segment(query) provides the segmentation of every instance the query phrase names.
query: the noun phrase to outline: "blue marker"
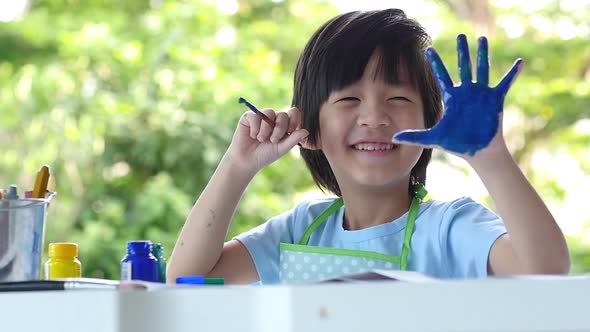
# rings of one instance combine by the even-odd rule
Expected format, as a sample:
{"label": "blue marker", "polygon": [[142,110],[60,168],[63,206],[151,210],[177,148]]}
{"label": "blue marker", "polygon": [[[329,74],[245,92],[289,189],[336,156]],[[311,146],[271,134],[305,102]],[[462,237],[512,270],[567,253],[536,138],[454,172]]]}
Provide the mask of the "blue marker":
{"label": "blue marker", "polygon": [[185,276],[176,278],[176,284],[180,284],[201,285],[222,285],[226,282],[224,282],[224,278],[207,278],[202,275],[194,275],[190,276]]}

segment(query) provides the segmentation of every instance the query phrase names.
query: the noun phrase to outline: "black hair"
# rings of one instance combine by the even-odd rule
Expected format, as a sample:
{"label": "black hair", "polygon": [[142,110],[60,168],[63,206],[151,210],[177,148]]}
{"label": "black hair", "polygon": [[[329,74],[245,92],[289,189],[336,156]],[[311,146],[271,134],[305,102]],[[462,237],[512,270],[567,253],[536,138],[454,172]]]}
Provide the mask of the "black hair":
{"label": "black hair", "polygon": [[[397,84],[405,64],[410,82],[420,93],[423,104],[424,123],[426,128],[433,127],[442,111],[441,97],[434,75],[425,55],[425,51],[432,41],[422,26],[416,21],[407,17],[403,11],[398,9],[389,9],[380,11],[354,12],[342,14],[333,18],[321,26],[313,35],[303,50],[296,67],[292,105],[298,107],[302,114],[302,127],[309,131],[308,142],[315,145],[319,136],[319,116],[320,108],[333,91],[337,91],[358,81],[362,78],[366,66],[375,51],[379,51],[378,74],[388,83]],[[313,150],[301,148],[301,154],[315,181],[319,188],[341,196],[341,191],[334,174],[322,150]],[[432,149],[425,149],[411,172],[409,187],[410,194],[414,194],[417,183],[426,183],[426,168],[431,158]]]}

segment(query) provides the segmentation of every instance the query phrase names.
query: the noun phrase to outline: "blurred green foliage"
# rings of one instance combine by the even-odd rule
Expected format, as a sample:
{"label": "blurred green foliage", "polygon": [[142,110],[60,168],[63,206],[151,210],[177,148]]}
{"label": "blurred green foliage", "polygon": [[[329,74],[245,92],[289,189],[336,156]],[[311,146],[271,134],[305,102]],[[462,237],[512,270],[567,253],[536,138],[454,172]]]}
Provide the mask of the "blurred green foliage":
{"label": "blurred green foliage", "polygon": [[[119,261],[125,253],[126,241],[144,239],[162,242],[169,256],[187,214],[228,146],[238,119],[245,110],[236,100],[242,94],[260,106],[284,110],[290,104],[294,65],[304,44],[318,26],[337,12],[332,4],[318,1],[288,0],[274,2],[263,0],[237,1],[236,13],[224,13],[218,2],[202,0],[182,1],[36,0],[22,20],[0,24],[0,175],[6,187],[10,182],[31,188],[38,167],[46,163],[52,167],[51,189],[60,193],[50,207],[45,242],[70,241],[79,242],[84,277],[119,278]],[[520,131],[510,133],[512,140],[524,142],[515,145],[514,154],[541,193],[552,201],[561,202],[564,190],[556,181],[535,175],[535,166],[529,161],[533,151],[540,146],[550,150],[567,149],[587,173],[590,168],[589,133],[573,130],[575,123],[590,116],[590,49],[586,39],[576,38],[565,41],[556,37],[542,38],[531,28],[520,38],[510,39],[500,31],[490,40],[493,73],[490,80],[495,83],[516,57],[527,59],[526,76],[522,74],[506,102],[521,113]],[[298,195],[314,187],[298,154],[294,152],[263,170],[251,184],[243,198],[228,236],[242,232],[292,207]],[[433,41],[448,64],[455,63],[455,34],[461,30],[473,34],[472,24],[459,20],[450,10],[440,9],[446,27]],[[590,271],[589,243],[580,237],[571,239],[575,271]],[[581,216],[589,225],[590,219],[587,213]],[[515,12],[524,20],[528,14]],[[453,66],[449,66],[452,75],[456,76]],[[550,11],[543,15],[558,15]]]}

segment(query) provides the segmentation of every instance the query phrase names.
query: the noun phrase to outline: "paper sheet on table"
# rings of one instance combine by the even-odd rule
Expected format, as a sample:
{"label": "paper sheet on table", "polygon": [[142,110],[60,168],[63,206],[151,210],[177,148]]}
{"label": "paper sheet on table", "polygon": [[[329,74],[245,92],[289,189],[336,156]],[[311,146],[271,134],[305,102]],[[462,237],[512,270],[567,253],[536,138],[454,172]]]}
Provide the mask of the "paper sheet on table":
{"label": "paper sheet on table", "polygon": [[355,274],[345,275],[321,281],[322,283],[331,282],[361,282],[384,281],[393,281],[416,282],[427,282],[436,281],[437,279],[422,273],[413,271],[380,270],[373,270]]}

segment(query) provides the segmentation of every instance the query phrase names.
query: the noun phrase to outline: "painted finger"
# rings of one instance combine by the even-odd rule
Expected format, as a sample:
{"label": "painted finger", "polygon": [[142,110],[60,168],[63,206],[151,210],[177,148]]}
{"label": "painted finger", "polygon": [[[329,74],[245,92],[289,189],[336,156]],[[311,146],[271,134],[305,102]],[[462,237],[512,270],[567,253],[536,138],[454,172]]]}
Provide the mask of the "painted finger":
{"label": "painted finger", "polygon": [[459,34],[457,37],[457,45],[458,61],[460,77],[462,84],[471,83],[472,81],[472,73],[471,62],[470,58],[469,49],[466,37],[464,34]]}
{"label": "painted finger", "polygon": [[430,64],[434,73],[438,83],[441,91],[447,91],[451,89],[454,85],[454,84],[443,62],[439,55],[434,48],[430,47],[426,51],[427,57]]}
{"label": "painted finger", "polygon": [[505,96],[507,92],[521,71],[524,65],[524,61],[520,58],[516,60],[511,68],[505,75],[495,89],[499,92],[498,93]]}
{"label": "painted finger", "polygon": [[480,37],[478,40],[477,68],[477,83],[488,86],[489,82],[489,67],[488,46],[488,42],[486,37]]}
{"label": "painted finger", "polygon": [[405,130],[395,134],[392,138],[392,142],[397,143],[409,143],[423,146],[427,147],[435,145],[437,141],[434,130],[428,129],[426,130]]}

